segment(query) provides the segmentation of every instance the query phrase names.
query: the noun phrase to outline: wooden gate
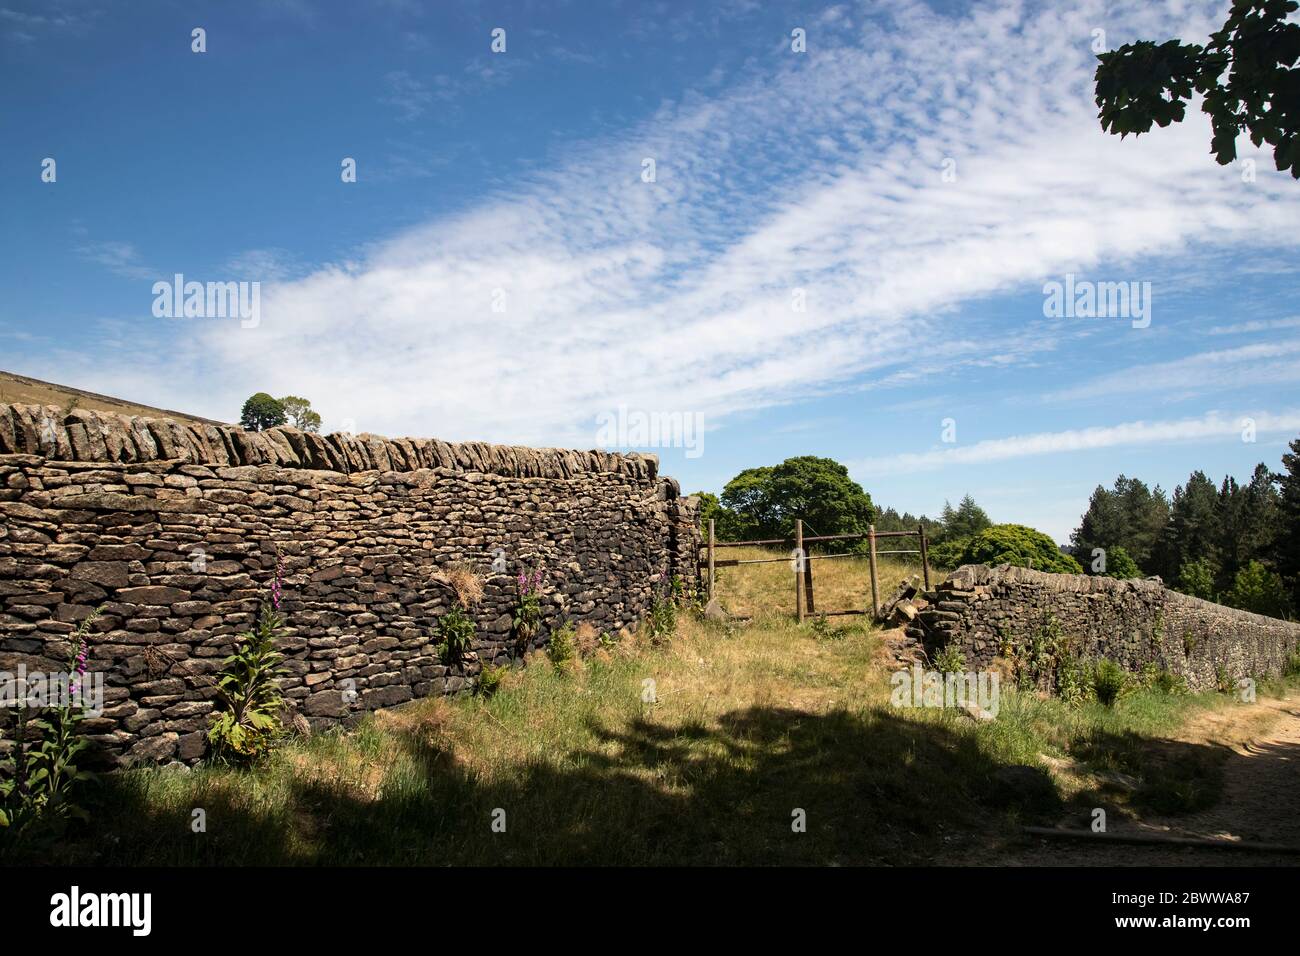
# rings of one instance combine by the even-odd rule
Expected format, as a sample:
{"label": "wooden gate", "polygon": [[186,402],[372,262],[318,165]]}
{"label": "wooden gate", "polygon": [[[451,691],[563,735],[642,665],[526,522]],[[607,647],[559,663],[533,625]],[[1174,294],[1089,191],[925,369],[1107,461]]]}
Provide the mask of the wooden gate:
{"label": "wooden gate", "polygon": [[[815,605],[813,563],[817,561],[860,556],[851,552],[832,554],[816,554],[805,551],[806,544],[836,541],[854,541],[867,540],[872,600],[872,617],[879,618],[880,604],[877,555],[916,554],[920,556],[926,590],[930,588],[930,572],[928,564],[928,543],[924,527],[919,525],[916,531],[876,531],[872,524],[867,533],[803,536],[803,519],[796,519],[794,537],[734,542],[716,542],[715,519],[709,519],[707,541],[702,546],[706,551],[707,573],[707,594],[710,601],[715,597],[715,573],[717,568],[790,561],[794,565],[796,618],[802,623],[808,614],[817,614]],[[722,548],[778,546],[793,545],[791,556],[755,559],[718,559],[717,552]],[[919,548],[877,551],[877,539],[898,539],[916,536]],[[851,609],[821,612],[822,616],[852,615],[865,614],[865,610]]]}

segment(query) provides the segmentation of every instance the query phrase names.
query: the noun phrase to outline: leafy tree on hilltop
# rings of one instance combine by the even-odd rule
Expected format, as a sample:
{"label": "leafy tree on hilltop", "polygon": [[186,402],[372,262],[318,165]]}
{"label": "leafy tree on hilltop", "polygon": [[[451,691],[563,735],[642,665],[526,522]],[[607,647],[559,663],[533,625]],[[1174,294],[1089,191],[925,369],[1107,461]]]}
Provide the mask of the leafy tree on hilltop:
{"label": "leafy tree on hilltop", "polygon": [[286,420],[285,410],[281,403],[265,392],[259,392],[251,396],[242,406],[240,425],[247,430],[259,431],[285,424]]}
{"label": "leafy tree on hilltop", "polygon": [[771,467],[757,467],[743,470],[725,486],[721,499],[721,504],[734,515],[734,527],[737,541],[768,536],[772,533],[777,521],[775,504],[771,501]]}
{"label": "leafy tree on hilltop", "polygon": [[1210,148],[1218,163],[1225,166],[1236,159],[1236,139],[1246,131],[1257,148],[1266,142],[1273,147],[1276,168],[1300,179],[1300,70],[1295,65],[1300,56],[1300,24],[1287,20],[1298,8],[1297,0],[1234,0],[1227,20],[1205,45],[1170,40],[1158,45],[1151,41],[1140,41],[1100,55],[1094,83],[1101,128],[1111,133],[1139,135],[1184,119],[1186,103],[1195,93],[1203,96],[1202,110],[1210,116],[1213,132]]}
{"label": "leafy tree on hilltop", "polygon": [[321,416],[311,408],[310,400],[295,396],[286,396],[277,400],[283,409],[289,423],[294,427],[303,431],[318,432],[321,424]]}
{"label": "leafy tree on hilltop", "polygon": [[706,492],[696,492],[694,496],[700,500],[699,511],[700,525],[707,541],[708,520],[714,519],[716,540],[723,541],[745,540],[744,525],[735,511],[722,505],[718,497],[714,494]]}

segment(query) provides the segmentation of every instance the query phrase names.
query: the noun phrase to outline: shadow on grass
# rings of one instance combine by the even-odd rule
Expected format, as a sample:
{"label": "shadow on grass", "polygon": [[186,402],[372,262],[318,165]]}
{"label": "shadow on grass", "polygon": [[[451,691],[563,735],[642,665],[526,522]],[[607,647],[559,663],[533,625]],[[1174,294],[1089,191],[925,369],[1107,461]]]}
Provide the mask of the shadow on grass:
{"label": "shadow on grass", "polygon": [[[282,764],[256,773],[122,773],[105,778],[91,807],[93,825],[64,844],[55,861],[125,865],[426,864],[873,864],[942,863],[952,849],[969,853],[979,840],[1019,822],[1052,822],[1063,809],[1049,780],[1006,780],[1005,768],[983,751],[976,736],[940,722],[914,721],[885,710],[815,714],[774,707],[755,707],[724,714],[715,725],[690,724],[668,727],[642,719],[618,730],[592,725],[594,744],[559,761],[533,761],[494,779],[483,779],[451,754],[413,733],[397,735],[404,757],[390,762],[375,796],[336,777],[313,779]],[[193,809],[205,810],[207,832],[193,833]]]}
{"label": "shadow on grass", "polygon": [[1244,759],[1227,746],[1215,743],[1200,744],[1166,739],[1153,739],[1131,732],[1119,734],[1094,731],[1071,746],[1073,754],[1094,769],[1135,778],[1136,786],[1105,786],[1081,795],[1080,800],[1098,805],[1118,802],[1141,814],[1176,815],[1203,811],[1217,804],[1222,795],[1226,768],[1230,761]]}

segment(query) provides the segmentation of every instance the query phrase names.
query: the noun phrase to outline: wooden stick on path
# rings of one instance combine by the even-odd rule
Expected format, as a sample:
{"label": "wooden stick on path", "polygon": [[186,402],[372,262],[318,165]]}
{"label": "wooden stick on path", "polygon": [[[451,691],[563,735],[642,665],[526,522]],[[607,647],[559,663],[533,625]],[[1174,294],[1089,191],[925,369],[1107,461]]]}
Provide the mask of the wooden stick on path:
{"label": "wooden stick on path", "polygon": [[1026,834],[1116,845],[1122,844],[1158,845],[1241,850],[1290,854],[1300,854],[1300,846],[1252,841],[1239,841],[1199,837],[1189,837],[1165,834],[1117,833],[1099,833],[1083,829],[1067,829],[1026,825],[1023,829]]}

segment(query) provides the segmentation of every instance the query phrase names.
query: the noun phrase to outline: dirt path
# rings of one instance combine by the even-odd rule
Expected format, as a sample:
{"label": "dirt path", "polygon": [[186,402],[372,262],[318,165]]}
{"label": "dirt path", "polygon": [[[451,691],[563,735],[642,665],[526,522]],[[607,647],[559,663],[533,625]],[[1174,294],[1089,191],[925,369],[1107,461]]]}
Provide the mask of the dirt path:
{"label": "dirt path", "polygon": [[[1212,808],[1198,813],[1172,817],[1149,816],[1135,820],[1114,820],[1109,827],[1111,833],[1165,834],[1300,845],[1300,699],[1294,691],[1285,699],[1261,699],[1254,708],[1208,713],[1189,723],[1175,738],[1178,742],[1225,749],[1223,797]],[[1300,855],[1226,850],[1112,844],[1096,847],[1073,841],[1038,839],[1017,848],[1009,847],[1005,865],[1091,865],[1154,866],[1273,865],[1300,866]]]}

